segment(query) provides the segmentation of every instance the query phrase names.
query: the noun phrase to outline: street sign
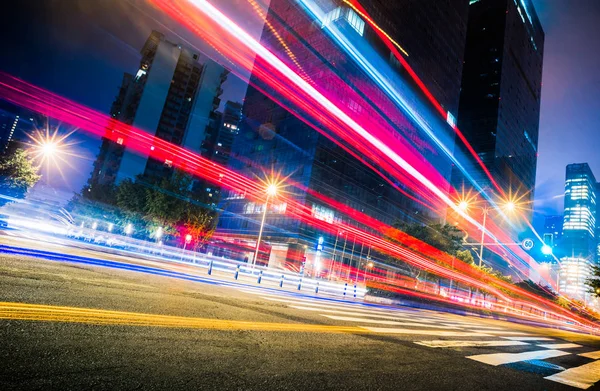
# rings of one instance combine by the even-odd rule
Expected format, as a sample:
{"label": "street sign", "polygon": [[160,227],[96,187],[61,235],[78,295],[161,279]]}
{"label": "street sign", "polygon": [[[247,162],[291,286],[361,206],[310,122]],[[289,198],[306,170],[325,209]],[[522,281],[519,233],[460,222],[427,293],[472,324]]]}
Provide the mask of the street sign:
{"label": "street sign", "polygon": [[529,238],[525,238],[521,243],[522,247],[526,250],[528,251],[531,250],[534,246],[534,241],[531,239]]}

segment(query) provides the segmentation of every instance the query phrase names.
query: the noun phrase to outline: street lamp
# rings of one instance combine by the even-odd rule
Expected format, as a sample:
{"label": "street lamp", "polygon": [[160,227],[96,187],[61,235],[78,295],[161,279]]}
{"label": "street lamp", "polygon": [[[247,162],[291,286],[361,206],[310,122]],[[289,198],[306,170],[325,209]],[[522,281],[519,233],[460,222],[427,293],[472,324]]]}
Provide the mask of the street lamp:
{"label": "street lamp", "polygon": [[274,183],[269,183],[265,190],[266,196],[264,205],[262,218],[259,230],[259,232],[256,244],[254,256],[252,262],[252,268],[256,263],[257,259],[261,240],[268,207],[269,198],[277,196],[278,190],[278,186]]}
{"label": "street lamp", "polygon": [[[485,239],[487,216],[489,214],[490,208],[487,206],[478,206],[470,204],[467,200],[463,200],[458,203],[458,208],[465,212],[466,212],[470,209],[476,209],[480,210],[482,214],[481,235],[481,240],[479,244],[479,252],[478,256],[479,260],[479,267],[482,267],[484,243]],[[508,212],[512,213],[517,210],[518,206],[513,200],[509,200],[502,203],[501,208]]]}

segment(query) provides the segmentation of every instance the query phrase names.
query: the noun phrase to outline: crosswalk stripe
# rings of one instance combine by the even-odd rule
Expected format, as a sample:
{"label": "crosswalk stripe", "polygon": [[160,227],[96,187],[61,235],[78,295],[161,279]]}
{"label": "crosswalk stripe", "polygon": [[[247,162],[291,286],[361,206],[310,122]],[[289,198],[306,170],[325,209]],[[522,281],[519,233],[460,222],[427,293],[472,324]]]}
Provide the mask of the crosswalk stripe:
{"label": "crosswalk stripe", "polygon": [[539,351],[534,351],[518,353],[500,353],[476,355],[465,357],[470,359],[490,365],[496,366],[511,363],[527,360],[538,360],[567,355],[571,354],[571,353],[558,350],[537,350]]}
{"label": "crosswalk stripe", "polygon": [[522,337],[499,337],[501,338],[516,341],[554,341],[552,340],[554,339],[545,337],[529,336],[524,336]]}
{"label": "crosswalk stripe", "polygon": [[442,326],[430,324],[415,323],[407,322],[402,322],[387,320],[380,320],[364,318],[360,318],[344,316],[339,316],[320,314],[325,317],[335,320],[353,322],[364,323],[368,323],[388,325],[404,326],[419,327],[434,328],[443,329],[453,329],[453,327],[446,326]]}
{"label": "crosswalk stripe", "polygon": [[398,328],[388,328],[372,327],[360,326],[363,328],[375,333],[399,334],[414,335],[433,335],[437,336],[460,337],[489,337],[490,335],[485,334],[481,333],[471,332],[449,331],[437,330],[421,330]]}
{"label": "crosswalk stripe", "polygon": [[433,340],[431,341],[424,341],[414,342],[417,344],[434,348],[464,347],[487,347],[510,346],[515,346],[530,345],[525,342],[504,340],[476,341],[459,341],[437,340]]}
{"label": "crosswalk stripe", "polygon": [[[381,319],[401,321],[418,323],[422,324],[427,323],[429,324],[434,322],[424,319],[425,320],[417,319],[407,318],[399,316],[389,315],[383,315],[357,312],[353,311],[347,311],[330,309],[319,307],[306,307],[302,306],[290,305],[290,308],[298,309],[308,311],[324,313],[355,316],[360,316],[368,318],[372,318]],[[451,327],[454,328],[460,328],[458,327]]]}
{"label": "crosswalk stripe", "polygon": [[577,348],[582,347],[581,345],[570,343],[560,343],[556,344],[538,344],[537,346],[545,348],[554,349],[564,349]]}
{"label": "crosswalk stripe", "polygon": [[576,367],[570,368],[566,370],[544,378],[546,379],[582,389],[586,389],[590,387],[600,380],[600,361],[596,361]]}
{"label": "crosswalk stripe", "polygon": [[[514,331],[492,330],[489,330],[485,329],[487,330],[482,330],[483,332],[491,334],[495,334],[510,335],[529,336],[532,335],[524,332]],[[477,329],[477,327],[468,327],[471,329]]]}
{"label": "crosswalk stripe", "polygon": [[593,359],[600,359],[600,351],[591,351],[593,352],[582,353],[578,355],[580,356]]}
{"label": "crosswalk stripe", "polygon": [[[286,303],[290,305],[306,306],[333,309],[339,310],[346,309],[358,313],[370,314],[383,315],[395,316],[399,318],[410,319],[412,318],[400,312],[386,312],[378,310],[372,310],[333,304],[321,303],[316,303],[312,301],[300,301],[301,299],[292,300],[286,299],[282,299],[266,297],[261,297],[267,300],[272,301]],[[416,318],[420,322],[427,323],[431,323],[436,321],[425,318],[420,318]]]}

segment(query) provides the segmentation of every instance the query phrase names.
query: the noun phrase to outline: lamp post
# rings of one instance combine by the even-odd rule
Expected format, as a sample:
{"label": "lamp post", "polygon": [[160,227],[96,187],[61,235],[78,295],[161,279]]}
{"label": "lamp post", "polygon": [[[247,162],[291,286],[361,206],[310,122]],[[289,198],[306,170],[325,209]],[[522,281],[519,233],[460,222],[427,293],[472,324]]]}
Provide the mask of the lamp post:
{"label": "lamp post", "polygon": [[277,185],[272,183],[267,186],[266,191],[266,196],[261,223],[260,226],[254,256],[252,262],[252,268],[256,263],[257,259],[264,226],[268,206],[269,198],[277,195],[278,189]]}
{"label": "lamp post", "polygon": [[[479,244],[479,251],[478,255],[479,261],[479,266],[481,269],[483,262],[483,253],[485,241],[486,224],[487,220],[487,216],[490,210],[489,206],[482,206],[482,207],[470,205],[468,202],[463,200],[464,201],[459,202],[458,206],[461,210],[466,211],[471,208],[479,209],[482,213],[481,236],[481,240]],[[508,201],[503,204],[504,209],[509,212],[513,212],[517,207],[514,201]]]}

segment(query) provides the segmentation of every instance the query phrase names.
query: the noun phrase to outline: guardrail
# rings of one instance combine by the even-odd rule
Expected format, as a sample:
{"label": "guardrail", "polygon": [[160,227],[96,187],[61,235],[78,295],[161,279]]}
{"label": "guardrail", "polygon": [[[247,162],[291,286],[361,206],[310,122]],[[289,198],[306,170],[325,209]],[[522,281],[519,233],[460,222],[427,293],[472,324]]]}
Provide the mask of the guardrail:
{"label": "guardrail", "polygon": [[234,261],[203,254],[202,258],[195,255],[183,254],[180,261],[184,261],[187,264],[206,269],[207,275],[212,275],[216,272],[220,272],[220,274],[231,277],[235,280],[242,280],[245,282],[252,282],[259,285],[268,285],[274,288],[289,289],[316,294],[322,294],[352,299],[353,298],[363,298],[366,294],[366,287],[352,282],[334,282],[322,279],[307,276],[302,272],[297,273]]}

